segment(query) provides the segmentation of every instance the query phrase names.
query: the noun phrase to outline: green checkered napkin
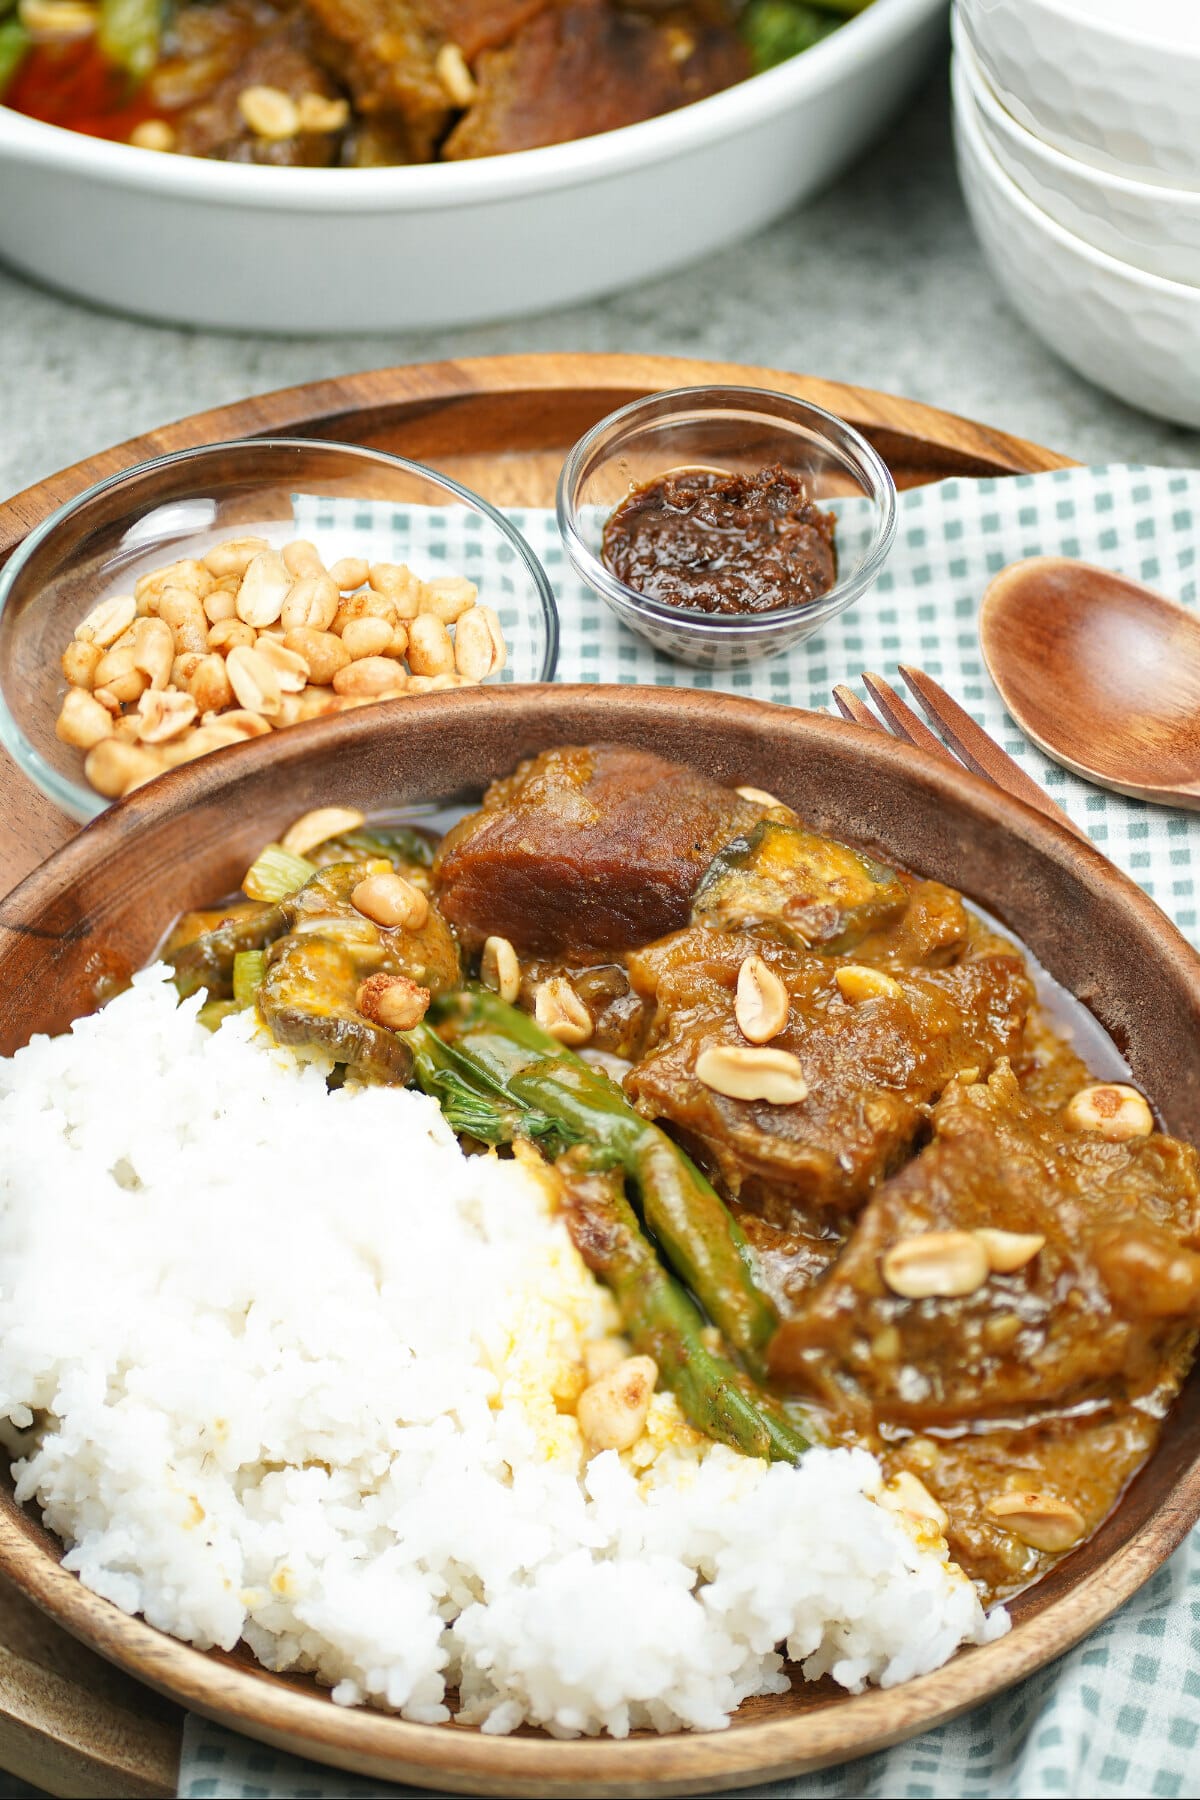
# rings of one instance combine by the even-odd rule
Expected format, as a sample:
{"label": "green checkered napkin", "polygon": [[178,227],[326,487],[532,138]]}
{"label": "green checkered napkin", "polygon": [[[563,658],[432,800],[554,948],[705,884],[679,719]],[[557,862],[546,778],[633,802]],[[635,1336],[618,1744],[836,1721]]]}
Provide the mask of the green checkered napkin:
{"label": "green checkered napkin", "polygon": [[[885,575],[856,607],[781,659],[721,675],[678,666],[623,630],[570,572],[550,512],[529,510],[511,515],[546,564],[560,597],[563,632],[560,680],[717,687],[785,704],[825,709],[832,683],[851,680],[865,667],[891,675],[899,661],[917,664],[939,679],[1119,865],[1134,877],[1194,943],[1197,937],[1195,874],[1200,865],[1200,814],[1168,811],[1103,792],[1063,772],[1026,743],[1004,710],[982,666],[975,627],[978,600],[989,577],[1007,563],[1034,554],[1059,554],[1093,561],[1149,583],[1188,606],[1197,605],[1197,520],[1200,516],[1200,474],[1122,466],[980,481],[953,480],[901,495],[897,542]],[[984,1797],[1103,1796],[1200,1797],[1200,1535],[1195,1532],[1169,1564],[1110,1622],[1052,1667],[961,1720],[888,1752],[819,1774],[747,1790],[758,1796]],[[287,1757],[193,1718],[186,1729],[179,1791],[182,1796],[293,1797],[297,1800],[387,1792],[428,1794],[428,1789],[384,1789]]]}

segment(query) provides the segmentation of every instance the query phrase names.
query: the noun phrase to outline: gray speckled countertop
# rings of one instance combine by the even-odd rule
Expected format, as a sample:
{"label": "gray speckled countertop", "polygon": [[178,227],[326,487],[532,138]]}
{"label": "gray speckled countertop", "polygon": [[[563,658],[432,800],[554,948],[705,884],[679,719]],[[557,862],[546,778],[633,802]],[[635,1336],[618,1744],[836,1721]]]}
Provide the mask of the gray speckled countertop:
{"label": "gray speckled countertop", "polygon": [[782,367],[901,393],[988,422],[1088,461],[1135,460],[1180,464],[1200,462],[1200,436],[1135,413],[1075,376],[1033,337],[1008,307],[983,262],[959,195],[950,140],[946,68],[940,65],[884,141],[824,196],[745,243],[681,273],[598,303],[485,328],[323,340],[216,334],[149,325],[91,311],[0,270],[0,342],[3,346],[0,419],[0,491],[10,493],[111,443],[185,414],[292,383],[398,362],[527,350],[600,350],[672,353]]}

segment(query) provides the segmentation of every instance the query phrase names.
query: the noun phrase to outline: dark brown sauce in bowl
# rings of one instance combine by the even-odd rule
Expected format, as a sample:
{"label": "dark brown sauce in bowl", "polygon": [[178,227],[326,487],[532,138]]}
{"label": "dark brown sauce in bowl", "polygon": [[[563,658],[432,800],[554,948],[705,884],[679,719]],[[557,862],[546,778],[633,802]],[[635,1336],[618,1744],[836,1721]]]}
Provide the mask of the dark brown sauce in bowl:
{"label": "dark brown sauce in bowl", "polygon": [[674,470],[634,489],[612,514],[605,528],[602,553],[605,566],[630,588],[652,599],[706,614],[760,614],[809,604],[828,592],[838,579],[834,516],[814,504],[802,480],[778,463],[749,475],[698,469]]}

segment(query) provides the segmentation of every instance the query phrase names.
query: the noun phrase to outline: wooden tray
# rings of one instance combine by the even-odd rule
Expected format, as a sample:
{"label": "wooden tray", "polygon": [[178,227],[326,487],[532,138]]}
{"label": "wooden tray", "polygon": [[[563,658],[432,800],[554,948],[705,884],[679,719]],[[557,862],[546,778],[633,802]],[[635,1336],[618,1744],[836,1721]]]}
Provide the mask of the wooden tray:
{"label": "wooden tray", "polygon": [[[100,479],[159,454],[233,437],[291,435],[338,439],[403,453],[452,474],[498,504],[551,505],[562,456],[578,436],[607,412],[649,392],[679,386],[732,382],[784,391],[826,407],[861,429],[886,459],[899,486],[908,487],[954,475],[1007,475],[1069,466],[1071,459],[930,407],[866,390],[768,369],[666,358],[601,355],[529,355],[398,367],[282,390],[170,424],[76,464],[0,505],[0,564],[49,512]],[[84,1649],[3,1583],[0,1587],[0,1765],[54,1794],[78,1796],[175,1794],[183,1712]],[[0,893],[10,888],[70,837],[77,828],[31,785],[0,750]]]}

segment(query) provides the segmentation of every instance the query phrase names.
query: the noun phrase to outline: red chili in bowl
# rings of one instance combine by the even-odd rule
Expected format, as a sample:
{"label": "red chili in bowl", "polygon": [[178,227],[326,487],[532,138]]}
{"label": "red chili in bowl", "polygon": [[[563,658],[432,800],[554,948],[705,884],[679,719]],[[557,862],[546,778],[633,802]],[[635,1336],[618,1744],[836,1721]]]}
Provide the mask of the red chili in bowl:
{"label": "red chili in bowl", "polygon": [[629,587],[650,598],[706,614],[757,614],[811,603],[832,588],[837,576],[834,515],[814,505],[802,479],[776,464],[749,475],[702,469],[675,470],[634,489],[610,516],[603,536],[603,560],[608,569]]}

